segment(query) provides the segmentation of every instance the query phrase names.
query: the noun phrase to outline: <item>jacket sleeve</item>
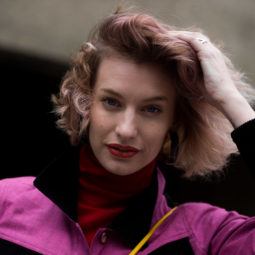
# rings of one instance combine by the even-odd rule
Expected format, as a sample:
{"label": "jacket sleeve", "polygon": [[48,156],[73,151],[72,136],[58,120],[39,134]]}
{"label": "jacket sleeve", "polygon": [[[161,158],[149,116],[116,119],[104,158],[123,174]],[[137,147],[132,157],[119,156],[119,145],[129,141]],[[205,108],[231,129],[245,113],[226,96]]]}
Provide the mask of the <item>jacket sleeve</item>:
{"label": "jacket sleeve", "polygon": [[5,183],[6,183],[4,179],[2,180],[0,180],[0,221],[2,216],[3,215],[5,206],[4,205],[6,191],[6,187]]}
{"label": "jacket sleeve", "polygon": [[255,119],[252,119],[234,130],[231,134],[233,140],[236,144],[239,150],[240,154],[248,168],[250,169],[251,173],[254,177],[255,179],[255,162],[254,158],[255,154]]}
{"label": "jacket sleeve", "polygon": [[202,203],[188,203],[183,207],[185,217],[186,225],[191,235],[190,243],[195,249],[200,251],[200,254],[223,255],[233,254],[237,255],[248,254],[255,254],[255,217],[249,217],[241,215],[234,211],[230,211],[210,205]]}
{"label": "jacket sleeve", "polygon": [[[9,210],[15,211],[16,209],[16,214],[22,218],[22,209],[20,208],[12,207],[13,203],[15,206],[15,198],[21,197],[24,190],[24,186],[30,187],[29,183],[32,183],[34,179],[33,177],[19,177],[15,178],[8,178],[0,180],[0,254],[7,255],[39,255],[39,253],[24,247],[18,244],[14,243],[15,242],[6,240],[9,238],[8,233],[6,236],[6,226],[8,230],[7,224],[11,222],[12,220],[8,213]],[[9,228],[15,228],[19,232],[19,226],[14,223]],[[12,235],[10,240],[16,240],[15,239]],[[6,225],[6,221],[8,222]]]}

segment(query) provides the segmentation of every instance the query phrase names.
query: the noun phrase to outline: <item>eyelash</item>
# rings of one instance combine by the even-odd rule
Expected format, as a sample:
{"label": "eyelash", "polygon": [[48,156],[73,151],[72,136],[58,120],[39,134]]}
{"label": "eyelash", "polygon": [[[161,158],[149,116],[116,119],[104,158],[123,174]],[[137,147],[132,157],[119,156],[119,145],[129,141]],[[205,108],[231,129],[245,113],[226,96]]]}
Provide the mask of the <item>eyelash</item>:
{"label": "eyelash", "polygon": [[[105,97],[101,100],[103,103],[103,105],[108,109],[113,110],[117,109],[116,110],[121,107],[121,104],[117,99],[109,97]],[[156,115],[162,112],[161,108],[158,106],[153,105],[149,105],[147,106],[142,108],[142,112],[144,112],[150,115]]]}
{"label": "eyelash", "polygon": [[149,109],[153,109],[153,111],[146,111],[151,114],[156,114],[162,112],[160,108],[154,105],[150,105],[144,108],[148,110]]}
{"label": "eyelash", "polygon": [[109,108],[115,109],[113,108],[119,108],[121,105],[119,101],[113,98],[109,97],[104,97],[102,100],[102,101],[104,105],[105,106]]}

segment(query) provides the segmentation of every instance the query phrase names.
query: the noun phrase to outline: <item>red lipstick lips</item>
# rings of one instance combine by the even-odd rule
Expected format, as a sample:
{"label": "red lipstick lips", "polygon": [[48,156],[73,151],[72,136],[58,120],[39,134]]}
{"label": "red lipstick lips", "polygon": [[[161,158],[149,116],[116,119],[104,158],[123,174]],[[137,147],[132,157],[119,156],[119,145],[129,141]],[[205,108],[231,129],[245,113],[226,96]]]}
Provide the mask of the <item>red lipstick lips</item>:
{"label": "red lipstick lips", "polygon": [[133,147],[129,146],[122,145],[118,144],[108,144],[107,146],[110,153],[115,156],[121,158],[130,158],[136,155],[139,151],[139,150]]}

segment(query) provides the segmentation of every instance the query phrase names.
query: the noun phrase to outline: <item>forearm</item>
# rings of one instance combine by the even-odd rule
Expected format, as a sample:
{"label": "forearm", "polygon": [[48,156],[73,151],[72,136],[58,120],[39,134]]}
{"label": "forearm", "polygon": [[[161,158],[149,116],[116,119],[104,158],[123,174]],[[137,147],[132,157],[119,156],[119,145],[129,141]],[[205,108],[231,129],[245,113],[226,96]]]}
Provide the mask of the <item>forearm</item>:
{"label": "forearm", "polygon": [[255,113],[254,111],[247,101],[243,96],[239,94],[234,94],[236,95],[227,95],[225,100],[221,103],[221,107],[222,111],[232,124],[234,128],[236,128],[248,121],[255,118]]}

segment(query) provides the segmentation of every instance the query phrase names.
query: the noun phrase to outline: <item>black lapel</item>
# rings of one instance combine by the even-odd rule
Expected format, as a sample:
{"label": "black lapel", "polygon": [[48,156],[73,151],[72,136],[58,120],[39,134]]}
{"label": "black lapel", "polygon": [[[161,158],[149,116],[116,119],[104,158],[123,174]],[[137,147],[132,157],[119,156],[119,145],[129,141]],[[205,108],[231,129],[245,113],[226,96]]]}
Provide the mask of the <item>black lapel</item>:
{"label": "black lapel", "polygon": [[131,202],[128,208],[114,220],[110,227],[118,232],[126,244],[127,245],[132,248],[147,234],[150,229],[151,221],[153,214],[154,208],[156,203],[158,187],[157,173],[158,172],[154,171],[154,176],[153,176],[151,185],[143,192]]}
{"label": "black lapel", "polygon": [[60,154],[48,164],[42,172],[37,177],[34,182],[35,187],[36,187],[57,205],[72,219],[77,222],[77,208],[78,186],[79,164],[79,147],[66,146]]}

